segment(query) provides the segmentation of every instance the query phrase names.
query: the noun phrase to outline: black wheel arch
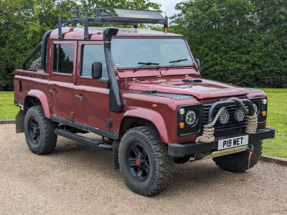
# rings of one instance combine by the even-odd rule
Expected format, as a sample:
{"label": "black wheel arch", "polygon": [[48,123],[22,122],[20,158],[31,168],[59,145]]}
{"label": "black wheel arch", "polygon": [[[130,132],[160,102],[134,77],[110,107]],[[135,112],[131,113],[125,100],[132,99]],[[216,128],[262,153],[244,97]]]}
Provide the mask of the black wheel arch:
{"label": "black wheel arch", "polygon": [[136,127],[143,126],[147,126],[153,128],[154,128],[158,131],[155,125],[150,121],[142,118],[126,116],[122,119],[120,127],[120,131],[119,135],[120,139],[121,139],[125,132],[130,129]]}
{"label": "black wheel arch", "polygon": [[24,111],[27,111],[30,107],[37,106],[42,106],[41,102],[38,98],[31,96],[26,96],[24,102]]}

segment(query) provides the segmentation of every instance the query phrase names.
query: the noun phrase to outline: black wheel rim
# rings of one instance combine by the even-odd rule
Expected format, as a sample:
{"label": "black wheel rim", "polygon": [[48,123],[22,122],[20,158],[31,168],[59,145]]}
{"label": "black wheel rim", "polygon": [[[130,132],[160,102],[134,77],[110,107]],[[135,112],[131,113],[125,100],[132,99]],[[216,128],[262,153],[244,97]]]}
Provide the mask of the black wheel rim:
{"label": "black wheel rim", "polygon": [[29,128],[29,132],[28,132],[31,139],[34,144],[37,145],[39,143],[40,139],[40,127],[38,122],[33,116],[29,121],[29,125],[28,123]]}
{"label": "black wheel rim", "polygon": [[136,179],[144,181],[149,175],[150,171],[150,167],[149,158],[147,153],[145,149],[141,144],[137,143],[133,143],[130,147],[128,153],[128,168],[129,168],[131,173]]}

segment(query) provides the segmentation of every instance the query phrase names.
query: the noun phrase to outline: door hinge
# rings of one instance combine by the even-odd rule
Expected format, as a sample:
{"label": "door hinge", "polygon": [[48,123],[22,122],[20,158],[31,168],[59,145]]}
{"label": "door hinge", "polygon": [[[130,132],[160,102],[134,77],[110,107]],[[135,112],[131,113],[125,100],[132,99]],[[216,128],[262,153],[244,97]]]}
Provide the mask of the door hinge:
{"label": "door hinge", "polygon": [[106,127],[109,128],[111,128],[111,121],[109,119],[106,123]]}
{"label": "door hinge", "polygon": [[74,120],[75,115],[74,112],[70,112],[70,116],[71,120]]}

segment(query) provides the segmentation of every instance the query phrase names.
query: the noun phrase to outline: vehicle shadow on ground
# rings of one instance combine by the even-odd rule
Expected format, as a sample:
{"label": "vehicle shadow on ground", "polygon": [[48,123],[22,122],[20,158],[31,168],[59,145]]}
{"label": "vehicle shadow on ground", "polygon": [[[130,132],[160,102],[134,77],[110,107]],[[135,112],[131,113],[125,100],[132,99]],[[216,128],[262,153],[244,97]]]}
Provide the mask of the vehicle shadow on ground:
{"label": "vehicle shadow on ground", "polygon": [[[236,181],[243,177],[244,178],[250,174],[247,172],[236,174],[224,171],[218,167],[210,160],[191,162],[184,164],[175,164],[175,176],[170,186],[160,195],[161,197],[173,195],[181,195],[185,193],[206,191],[211,192],[217,192],[215,188],[225,189],[224,184],[230,183],[230,178],[234,178],[234,183],[238,184]],[[90,146],[70,140],[59,139],[58,144],[54,152],[50,155],[52,160],[55,158],[70,164],[72,169],[74,167],[79,167],[93,175],[93,177],[100,176],[116,181],[121,181],[122,187],[124,184],[121,174],[119,170],[114,170],[113,161],[113,156],[112,151],[108,151]]]}

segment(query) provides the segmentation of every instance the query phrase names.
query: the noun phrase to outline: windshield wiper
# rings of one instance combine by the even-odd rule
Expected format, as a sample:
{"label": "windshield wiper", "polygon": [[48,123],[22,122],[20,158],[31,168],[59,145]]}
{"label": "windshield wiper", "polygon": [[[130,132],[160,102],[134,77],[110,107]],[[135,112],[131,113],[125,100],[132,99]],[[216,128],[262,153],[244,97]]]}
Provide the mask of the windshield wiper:
{"label": "windshield wiper", "polygon": [[184,61],[187,61],[189,59],[179,59],[177,60],[171,61],[168,63],[173,63],[166,69],[168,70],[170,68],[176,63]]}
{"label": "windshield wiper", "polygon": [[138,64],[143,64],[141,66],[137,67],[134,71],[134,72],[143,67],[143,66],[150,65],[159,65],[159,63],[145,62],[138,62]]}

